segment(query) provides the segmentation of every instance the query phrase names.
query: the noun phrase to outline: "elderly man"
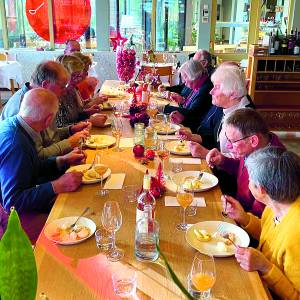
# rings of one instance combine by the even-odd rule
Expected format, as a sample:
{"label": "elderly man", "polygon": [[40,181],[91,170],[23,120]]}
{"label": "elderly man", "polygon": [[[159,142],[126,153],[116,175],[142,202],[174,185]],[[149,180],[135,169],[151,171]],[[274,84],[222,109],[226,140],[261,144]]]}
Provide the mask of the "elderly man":
{"label": "elderly man", "polygon": [[[82,181],[82,173],[74,172],[65,174],[58,178],[59,174],[67,167],[71,164],[80,163],[85,160],[85,155],[81,151],[77,150],[63,156],[50,158],[46,160],[40,160],[34,144],[34,141],[41,131],[45,130],[52,122],[58,110],[58,100],[55,94],[48,90],[41,88],[37,88],[31,90],[25,94],[18,114],[1,122],[0,131],[0,177],[1,203],[7,211],[13,205],[17,210],[21,216],[24,228],[27,232],[32,241],[35,239],[43,223],[36,212],[49,211],[54,199],[57,194],[76,190],[80,185]],[[35,220],[38,220],[36,225]]]}
{"label": "elderly man", "polygon": [[227,141],[227,147],[235,158],[230,158],[224,155],[217,149],[213,149],[207,154],[206,159],[210,167],[217,167],[227,172],[227,173],[235,176],[237,183],[236,199],[240,202],[244,209],[260,217],[264,209],[264,205],[255,199],[249,189],[249,176],[244,164],[245,158],[253,152],[270,145],[285,148],[279,140],[277,136],[273,133],[269,132],[268,128],[264,120],[260,114],[254,110],[246,108],[242,108],[234,111],[226,118],[224,131]]}
{"label": "elderly man", "polygon": [[66,46],[64,52],[65,55],[70,55],[74,53],[75,52],[79,52],[81,51],[81,47],[79,42],[75,40],[69,40],[66,42]]}
{"label": "elderly man", "polygon": [[[30,83],[28,82],[16,93],[12,96],[4,107],[0,118],[3,120],[9,117],[16,115],[19,111],[22,100],[24,96],[31,88],[42,87],[51,91],[59,97],[64,94],[69,80],[69,75],[68,73],[61,64],[51,61],[46,61],[38,65],[32,75]],[[82,122],[75,125],[57,129],[55,119],[50,126],[41,132],[40,136],[36,136],[35,142],[39,157],[44,158],[58,155],[62,155],[71,151],[74,147],[78,146],[80,140],[89,133],[85,130],[90,124],[86,122]]]}

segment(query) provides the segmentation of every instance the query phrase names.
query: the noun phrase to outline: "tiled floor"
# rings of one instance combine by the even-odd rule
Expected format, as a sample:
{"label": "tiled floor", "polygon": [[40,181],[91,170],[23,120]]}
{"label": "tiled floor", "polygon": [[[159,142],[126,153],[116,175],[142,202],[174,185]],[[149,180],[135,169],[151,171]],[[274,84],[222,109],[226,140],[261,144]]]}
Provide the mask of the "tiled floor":
{"label": "tiled floor", "polygon": [[[299,155],[300,155],[300,132],[297,132],[294,137],[287,136],[285,133],[281,132],[277,134],[279,134],[281,140],[287,148],[287,149],[296,153]],[[2,90],[0,91],[1,95],[1,102],[4,103],[8,100],[11,95],[11,93],[7,91],[2,91]],[[1,112],[1,107],[0,110]]]}

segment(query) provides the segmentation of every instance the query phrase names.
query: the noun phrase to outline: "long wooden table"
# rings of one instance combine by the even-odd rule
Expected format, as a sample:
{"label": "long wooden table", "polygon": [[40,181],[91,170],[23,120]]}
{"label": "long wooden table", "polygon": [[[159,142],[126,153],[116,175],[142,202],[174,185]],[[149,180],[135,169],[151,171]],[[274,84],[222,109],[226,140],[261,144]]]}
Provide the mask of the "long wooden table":
{"label": "long wooden table", "polygon": [[[120,299],[114,293],[112,286],[111,277],[112,270],[124,264],[134,267],[138,273],[138,290],[137,294],[139,299],[183,299],[183,295],[170,279],[161,260],[154,263],[141,263],[134,258],[134,243],[136,203],[129,203],[124,200],[123,190],[110,190],[108,196],[104,198],[95,195],[100,184],[92,185],[82,185],[78,191],[59,195],[48,218],[47,223],[62,217],[79,215],[85,207],[89,206],[92,210],[87,216],[99,226],[100,222],[100,215],[104,202],[108,200],[114,200],[119,202],[123,217],[123,224],[117,234],[117,246],[125,250],[125,257],[121,262],[113,263],[107,261],[105,254],[100,252],[97,248],[93,237],[79,244],[71,246],[59,246],[48,240],[42,232],[36,244],[35,253],[38,271],[38,287],[37,300],[42,292],[46,294],[50,300],[71,299]],[[180,207],[165,207],[163,197],[157,201],[156,218],[160,225],[160,247],[167,257],[181,281],[186,284],[187,276],[191,269],[192,261],[196,251],[187,244],[184,233],[176,230],[175,225],[181,221]],[[217,279],[212,291],[212,299],[230,299],[239,300],[269,299],[257,272],[244,272],[233,257],[215,259]],[[105,157],[105,162],[111,169],[113,173],[126,173],[124,185],[133,184],[141,184],[146,168],[154,168],[157,161],[146,166],[142,165],[133,157],[132,149],[128,148],[121,153],[115,152],[110,149]],[[205,197],[207,207],[197,209],[197,215],[193,217],[187,217],[187,223],[194,223],[207,220],[225,220],[221,214],[220,191],[219,186],[198,195]],[[200,170],[211,171],[203,160],[201,165],[184,165],[185,170]],[[128,120],[124,119],[125,128],[123,136],[132,137],[133,131],[128,124]],[[92,129],[92,133],[106,133],[111,135],[111,129]],[[96,150],[86,150],[88,157],[86,162],[91,162]],[[166,195],[175,195],[167,191]]]}

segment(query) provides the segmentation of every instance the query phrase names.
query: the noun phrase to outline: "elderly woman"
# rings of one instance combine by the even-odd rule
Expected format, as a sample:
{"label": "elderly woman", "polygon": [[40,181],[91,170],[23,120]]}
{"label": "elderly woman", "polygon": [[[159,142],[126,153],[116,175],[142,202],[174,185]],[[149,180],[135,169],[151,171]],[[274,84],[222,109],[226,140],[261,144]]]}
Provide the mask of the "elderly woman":
{"label": "elderly woman", "polygon": [[294,153],[275,147],[269,147],[256,151],[247,158],[246,165],[250,178],[249,187],[253,195],[261,202],[267,206],[264,211],[261,220],[250,213],[246,213],[238,202],[230,197],[222,197],[223,206],[229,216],[236,221],[252,236],[259,239],[259,244],[258,249],[237,247],[235,255],[237,260],[241,267],[247,271],[258,271],[270,290],[282,299],[300,299],[300,254],[299,250],[300,240],[300,228],[298,225],[300,217],[300,158]]}
{"label": "elderly woman", "polygon": [[[99,112],[100,110],[99,106],[96,104],[90,106],[88,103],[84,102],[82,98],[78,92],[76,86],[87,77],[86,69],[85,71],[86,66],[77,56],[71,55],[63,55],[59,57],[58,56],[57,61],[61,63],[70,74],[71,78],[66,93],[60,97],[60,105],[59,110],[56,117],[56,122],[58,127],[64,127],[82,120],[86,120],[92,115]],[[103,120],[103,125],[107,117],[103,116],[100,116]]]}
{"label": "elderly woman", "polygon": [[183,97],[178,94],[174,93],[171,94],[171,99],[179,104],[179,107],[171,106],[167,105],[164,110],[164,113],[171,113],[171,121],[177,124],[181,123],[186,126],[196,129],[194,125],[199,123],[199,122],[207,112],[211,106],[211,96],[209,92],[212,88],[212,84],[208,75],[207,70],[203,66],[200,61],[194,60],[189,60],[182,65],[179,71],[184,82],[186,87],[190,89],[190,91],[186,97]]}
{"label": "elderly woman", "polygon": [[191,153],[195,157],[205,158],[209,151],[208,149],[216,148],[220,149],[222,153],[229,153],[228,149],[226,146],[226,142],[227,142],[222,125],[227,116],[232,112],[240,108],[248,107],[255,108],[247,93],[244,73],[239,68],[239,67],[233,64],[224,63],[218,67],[211,77],[214,86],[210,92],[212,96],[212,103],[213,105],[202,121],[195,134],[188,128],[183,128],[178,131],[181,138],[191,141],[190,146]]}

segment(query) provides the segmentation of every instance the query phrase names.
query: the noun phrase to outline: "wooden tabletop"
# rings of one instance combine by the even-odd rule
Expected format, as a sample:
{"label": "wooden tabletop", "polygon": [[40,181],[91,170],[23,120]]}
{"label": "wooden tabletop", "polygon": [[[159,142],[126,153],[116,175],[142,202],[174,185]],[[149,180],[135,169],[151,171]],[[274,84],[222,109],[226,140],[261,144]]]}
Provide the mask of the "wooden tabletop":
{"label": "wooden tabletop", "polygon": [[[134,243],[136,203],[129,203],[124,200],[124,194],[122,190],[110,190],[107,197],[101,198],[96,195],[99,188],[99,184],[82,185],[78,191],[59,195],[49,216],[47,223],[59,218],[69,216],[78,216],[85,207],[89,206],[92,210],[87,216],[99,226],[100,222],[100,215],[104,202],[108,200],[114,200],[119,202],[123,217],[123,223],[116,236],[117,246],[125,251],[125,257],[121,262],[113,263],[107,261],[106,257],[96,246],[94,236],[77,245],[67,246],[57,245],[47,239],[42,231],[36,244],[35,253],[38,271],[38,290],[36,299],[40,299],[39,294],[44,292],[50,300],[71,299],[93,300],[98,299],[121,299],[114,294],[112,286],[111,273],[122,264],[129,265],[135,268],[138,274],[138,290],[137,295],[139,299],[183,299],[182,294],[168,277],[165,267],[160,259],[154,263],[142,263],[136,260],[134,254]],[[181,222],[180,207],[165,207],[163,197],[157,201],[156,218],[160,225],[160,246],[181,281],[186,285],[187,276],[191,269],[192,261],[196,251],[188,245],[185,239],[185,233],[176,230],[175,225]],[[215,259],[217,279],[212,291],[212,299],[261,299],[269,299],[257,272],[244,272],[233,257]],[[109,148],[105,156],[105,162],[114,173],[126,173],[124,185],[133,184],[142,185],[142,181],[146,168],[152,169],[156,167],[158,162],[154,161],[147,166],[141,164],[133,157],[132,148],[127,148],[122,152],[118,153]],[[218,186],[210,190],[196,195],[205,197],[207,207],[203,208],[198,207],[196,216],[187,218],[188,223],[210,220],[227,220],[221,216],[220,190]],[[184,170],[202,170],[211,171],[203,160],[200,165],[184,165]],[[124,119],[125,130],[123,136],[132,138],[133,132],[128,123],[128,119]],[[92,128],[92,133],[106,133],[111,135],[111,128],[99,129]],[[86,150],[88,164],[92,161],[95,150]],[[167,191],[166,195],[175,195]]]}

